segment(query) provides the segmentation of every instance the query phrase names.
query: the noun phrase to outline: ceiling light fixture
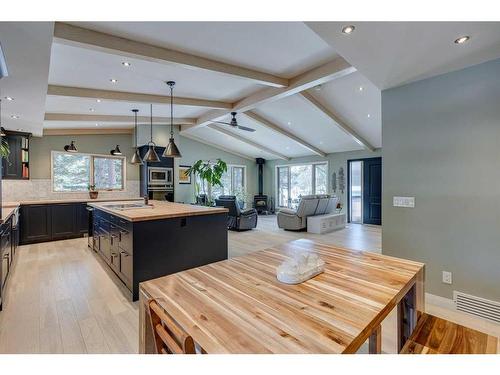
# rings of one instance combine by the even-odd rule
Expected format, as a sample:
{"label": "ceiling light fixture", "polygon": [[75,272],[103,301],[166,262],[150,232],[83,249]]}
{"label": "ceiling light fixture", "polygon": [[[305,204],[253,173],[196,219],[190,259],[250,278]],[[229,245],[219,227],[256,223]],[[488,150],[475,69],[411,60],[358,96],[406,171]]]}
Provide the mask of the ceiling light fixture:
{"label": "ceiling light fixture", "polygon": [[288,121],[287,124],[289,126],[291,126],[292,125],[291,121]]}
{"label": "ceiling light fixture", "polygon": [[148,142],[148,150],[144,158],[144,161],[149,162],[160,162],[158,155],[155,150],[156,145],[153,141],[152,130],[153,132],[153,124],[152,107],[152,103],[150,106],[150,142]]}
{"label": "ceiling light fixture", "polygon": [[67,152],[74,153],[78,152],[76,147],[75,142],[73,139],[70,144],[71,145],[66,145],[64,146],[64,150]]}
{"label": "ceiling light fixture", "polygon": [[9,96],[7,96],[4,98],[8,101],[14,101],[14,98]]}
{"label": "ceiling light fixture", "polygon": [[349,35],[354,32],[355,28],[355,26],[351,25],[347,25],[342,28],[342,33],[347,34],[345,35]]}
{"label": "ceiling light fixture", "polygon": [[0,98],[0,136],[2,137],[6,136],[5,130],[1,124],[1,104],[2,100]]}
{"label": "ceiling light fixture", "polygon": [[363,87],[361,85],[359,88],[359,91],[363,91]]}
{"label": "ceiling light fixture", "polygon": [[367,114],[367,118],[370,118],[372,116],[369,114]]}
{"label": "ceiling light fixture", "polygon": [[453,42],[456,44],[463,44],[470,40],[470,36],[462,36],[458,38]]}
{"label": "ceiling light fixture", "polygon": [[137,145],[137,114],[139,110],[137,109],[131,109],[134,114],[134,121],[135,145],[135,150],[134,154],[131,159],[130,163],[136,165],[143,165],[143,161],[141,157],[140,156],[139,151]]}
{"label": "ceiling light fixture", "polygon": [[126,67],[130,67],[131,65],[131,63],[126,61],[122,62],[122,65]]}
{"label": "ceiling light fixture", "polygon": [[182,156],[180,152],[180,151],[176,145],[174,140],[173,125],[173,87],[175,86],[175,82],[173,81],[168,81],[167,84],[170,88],[170,107],[171,111],[170,118],[171,125],[170,130],[170,137],[169,142],[165,150],[164,151],[162,156],[165,157],[181,158]]}
{"label": "ceiling light fixture", "polygon": [[94,112],[96,110],[93,108],[89,108],[89,109],[90,112]]}
{"label": "ceiling light fixture", "polygon": [[117,79],[113,79],[115,78],[109,80],[111,81],[109,82],[113,83],[117,83]]}
{"label": "ceiling light fixture", "polygon": [[322,89],[322,85],[321,84],[314,87],[315,92],[316,91],[321,91]]}
{"label": "ceiling light fixture", "polygon": [[95,125],[96,127],[100,125],[98,124],[97,122]]}
{"label": "ceiling light fixture", "polygon": [[99,103],[101,102],[101,99],[96,99],[96,102]]}
{"label": "ceiling light fixture", "polygon": [[19,116],[17,115],[11,115],[10,117],[13,119],[19,119]]}

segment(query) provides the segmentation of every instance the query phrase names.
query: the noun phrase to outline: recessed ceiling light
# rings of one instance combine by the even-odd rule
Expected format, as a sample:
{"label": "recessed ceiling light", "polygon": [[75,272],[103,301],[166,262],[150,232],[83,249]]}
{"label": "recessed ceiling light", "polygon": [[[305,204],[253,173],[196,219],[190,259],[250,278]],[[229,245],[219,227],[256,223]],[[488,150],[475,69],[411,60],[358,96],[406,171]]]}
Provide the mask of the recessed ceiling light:
{"label": "recessed ceiling light", "polygon": [[349,34],[353,33],[354,29],[355,31],[355,26],[351,25],[347,25],[342,28],[342,33],[349,35]]}
{"label": "recessed ceiling light", "polygon": [[359,91],[363,91],[363,87],[361,85],[359,88]]}
{"label": "recessed ceiling light", "polygon": [[322,85],[318,85],[314,87],[314,90],[317,91],[321,91],[322,89]]}
{"label": "recessed ceiling light", "polygon": [[89,109],[90,112],[94,112],[96,110],[93,108],[89,108]]}
{"label": "recessed ceiling light", "polygon": [[369,114],[367,114],[367,118],[370,118],[372,116]]}
{"label": "recessed ceiling light", "polygon": [[110,82],[113,83],[117,83],[117,79],[110,79]]}
{"label": "recessed ceiling light", "polygon": [[101,99],[96,99],[96,102],[99,103],[101,102]]}
{"label": "recessed ceiling light", "polygon": [[289,126],[291,126],[292,125],[291,121],[288,121],[287,124]]}
{"label": "recessed ceiling light", "polygon": [[100,125],[96,123],[95,125],[96,127]]}
{"label": "recessed ceiling light", "polygon": [[131,65],[131,63],[126,61],[122,62],[122,65],[126,67],[130,67]]}
{"label": "recessed ceiling light", "polygon": [[19,119],[19,116],[17,115],[11,115],[11,118],[14,119]]}
{"label": "recessed ceiling light", "polygon": [[462,44],[470,40],[470,36],[462,36],[458,38],[453,42],[456,44]]}
{"label": "recessed ceiling light", "polygon": [[289,150],[291,148],[288,146],[286,146],[286,150]]}
{"label": "recessed ceiling light", "polygon": [[321,145],[325,142],[321,141],[319,142],[320,144]]}
{"label": "recessed ceiling light", "polygon": [[8,101],[12,101],[15,99],[9,96],[7,96],[4,98]]}
{"label": "recessed ceiling light", "polygon": [[17,131],[23,131],[23,128],[18,128]]}

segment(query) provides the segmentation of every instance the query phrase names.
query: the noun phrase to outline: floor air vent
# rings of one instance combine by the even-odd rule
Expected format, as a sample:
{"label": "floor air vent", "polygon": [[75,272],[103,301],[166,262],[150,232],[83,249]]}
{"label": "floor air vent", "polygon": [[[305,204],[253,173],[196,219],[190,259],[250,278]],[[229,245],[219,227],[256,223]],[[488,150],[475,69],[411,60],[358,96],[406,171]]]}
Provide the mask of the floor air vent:
{"label": "floor air vent", "polygon": [[500,303],[460,292],[454,291],[453,296],[457,310],[481,317],[495,322],[500,323]]}

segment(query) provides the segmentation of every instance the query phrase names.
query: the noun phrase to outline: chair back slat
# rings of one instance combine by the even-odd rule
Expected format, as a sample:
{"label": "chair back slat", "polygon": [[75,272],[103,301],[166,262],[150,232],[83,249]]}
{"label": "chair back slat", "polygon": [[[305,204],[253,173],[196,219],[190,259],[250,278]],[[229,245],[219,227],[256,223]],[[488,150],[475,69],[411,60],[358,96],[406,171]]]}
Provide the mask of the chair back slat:
{"label": "chair back slat", "polygon": [[149,308],[151,324],[155,339],[156,351],[159,354],[195,354],[195,347],[193,339],[174,322],[170,317],[158,304],[153,298],[149,303]]}

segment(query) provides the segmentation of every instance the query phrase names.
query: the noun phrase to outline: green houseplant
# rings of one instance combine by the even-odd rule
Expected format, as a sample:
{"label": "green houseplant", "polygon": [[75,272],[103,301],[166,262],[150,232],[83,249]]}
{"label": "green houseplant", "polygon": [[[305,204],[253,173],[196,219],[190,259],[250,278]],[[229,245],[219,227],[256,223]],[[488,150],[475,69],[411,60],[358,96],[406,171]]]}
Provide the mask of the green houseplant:
{"label": "green houseplant", "polygon": [[197,189],[195,185],[195,190],[201,190],[207,194],[207,205],[212,205],[212,187],[217,186],[223,186],[222,181],[222,177],[225,172],[227,172],[227,164],[220,159],[218,159],[214,162],[210,160],[199,160],[185,172],[190,175],[194,174],[198,175],[201,181],[202,185],[201,189]]}
{"label": "green houseplant", "polygon": [[10,153],[10,149],[8,143],[5,139],[4,137],[1,138],[0,147],[0,157],[3,158],[7,159]]}
{"label": "green houseplant", "polygon": [[94,185],[88,185],[88,187],[90,199],[97,199],[98,195],[98,191],[96,190],[96,186]]}

